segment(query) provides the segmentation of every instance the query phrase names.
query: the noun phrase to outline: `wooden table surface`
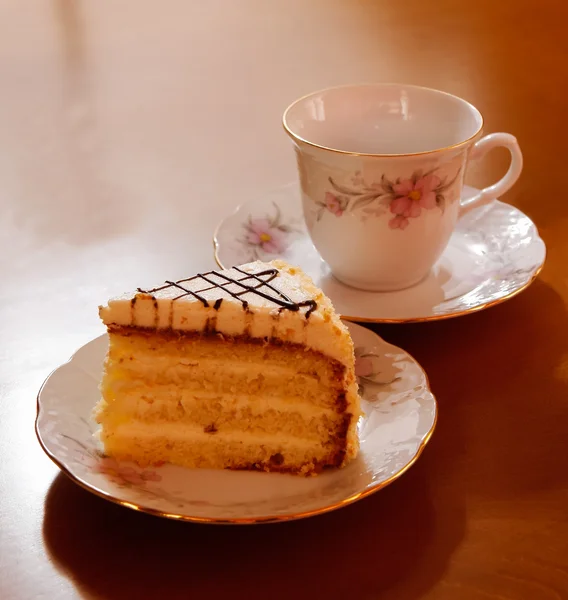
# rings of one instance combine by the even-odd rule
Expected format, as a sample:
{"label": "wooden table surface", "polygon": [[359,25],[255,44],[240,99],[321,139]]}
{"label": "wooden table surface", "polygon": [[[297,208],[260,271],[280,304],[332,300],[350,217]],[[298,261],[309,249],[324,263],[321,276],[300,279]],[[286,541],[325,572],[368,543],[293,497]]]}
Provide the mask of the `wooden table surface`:
{"label": "wooden table surface", "polygon": [[[0,370],[0,599],[135,598],[240,598],[457,599],[568,599],[568,199],[566,195],[568,12],[561,0],[394,1],[314,0],[262,1],[51,0],[6,0],[0,4],[0,194],[1,207]],[[333,514],[281,525],[233,528],[184,524],[135,513],[93,496],[62,476],[42,451],[34,435],[35,396],[44,378],[77,348],[104,331],[95,309],[110,295],[154,278],[212,268],[212,232],[218,220],[237,204],[296,179],[293,151],[279,124],[282,111],[294,98],[324,86],[361,81],[398,81],[436,87],[467,98],[484,112],[487,131],[508,131],[518,136],[526,161],[522,178],[505,199],[534,218],[548,246],[548,263],[538,280],[520,296],[482,313],[441,323],[377,327],[384,338],[409,350],[427,370],[440,407],[439,427],[421,459],[403,478],[371,497]],[[468,174],[470,184],[483,185],[497,179],[507,166],[507,154],[497,152]]]}

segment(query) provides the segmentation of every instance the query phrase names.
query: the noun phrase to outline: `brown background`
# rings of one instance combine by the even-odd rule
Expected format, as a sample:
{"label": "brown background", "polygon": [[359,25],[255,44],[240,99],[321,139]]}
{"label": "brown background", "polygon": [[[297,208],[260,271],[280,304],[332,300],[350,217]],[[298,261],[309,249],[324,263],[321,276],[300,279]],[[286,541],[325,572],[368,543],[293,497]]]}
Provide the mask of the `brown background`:
{"label": "brown background", "polygon": [[[421,0],[358,2],[347,0],[214,0],[206,2],[131,0],[6,0],[0,4],[0,241],[0,269],[0,598],[257,598],[460,599],[568,599],[568,522],[567,185],[566,181],[568,14],[563,1],[476,0]],[[135,513],[98,499],[69,482],[43,454],[34,437],[35,395],[44,377],[81,345],[102,332],[95,309],[107,296],[147,281],[213,267],[211,233],[218,220],[240,202],[295,179],[294,153],[280,127],[280,113],[290,101],[316,88],[357,81],[398,81],[437,87],[467,98],[484,112],[487,131],[508,131],[518,136],[527,163],[521,181],[505,198],[534,218],[548,246],[548,262],[538,281],[519,297],[480,314],[436,324],[378,327],[385,338],[408,349],[425,366],[440,403],[439,427],[421,459],[403,478],[374,496],[341,511],[310,520],[274,526],[219,528],[170,522]],[[506,169],[507,156],[496,151],[467,177],[474,186],[493,182]]]}

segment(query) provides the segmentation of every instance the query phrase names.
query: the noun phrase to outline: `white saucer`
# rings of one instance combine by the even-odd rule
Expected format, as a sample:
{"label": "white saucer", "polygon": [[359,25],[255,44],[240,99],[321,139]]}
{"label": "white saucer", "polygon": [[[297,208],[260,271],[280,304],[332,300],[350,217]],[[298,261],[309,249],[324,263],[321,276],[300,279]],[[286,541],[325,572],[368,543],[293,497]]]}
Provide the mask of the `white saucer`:
{"label": "white saucer", "polygon": [[66,363],[51,374],[39,391],[36,433],[45,452],[70,478],[89,491],[128,508],[174,519],[207,523],[238,523],[243,524],[289,520],[312,516],[348,505],[382,488],[400,476],[415,462],[433,432],[437,415],[436,401],[429,388],[426,375],[416,361],[403,351],[385,342],[372,331],[354,324],[348,324],[357,350],[359,378],[365,414],[358,423],[361,448],[358,458],[342,469],[307,478],[283,474],[219,470],[187,469],[170,465],[145,469],[129,463],[118,463],[103,456],[94,436],[95,424],[91,419],[91,412],[99,397],[98,386],[107,345],[106,334],[85,345]]}
{"label": "white saucer", "polygon": [[[426,280],[411,288],[395,292],[368,292],[349,287],[334,278],[311,242],[304,225],[299,191],[294,183],[239,207],[220,222],[214,235],[215,259],[222,268],[258,259],[269,260],[280,257],[304,270],[333,302],[336,309],[345,319],[372,322],[406,322],[436,320],[459,316],[483,309],[512,297],[527,287],[537,276],[545,261],[546,249],[533,222],[514,206],[497,201],[472,211],[460,220],[446,250]],[[259,235],[265,231],[272,240],[261,242]],[[466,186],[464,196],[473,195],[477,190]]]}

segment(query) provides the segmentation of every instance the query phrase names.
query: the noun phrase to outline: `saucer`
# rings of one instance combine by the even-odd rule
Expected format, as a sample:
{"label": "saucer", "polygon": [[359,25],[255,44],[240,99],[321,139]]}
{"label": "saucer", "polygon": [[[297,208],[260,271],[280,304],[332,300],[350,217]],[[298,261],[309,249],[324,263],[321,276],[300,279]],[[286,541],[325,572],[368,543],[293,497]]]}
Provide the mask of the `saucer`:
{"label": "saucer", "polygon": [[[504,301],[518,294],[534,280],[544,264],[546,252],[545,245],[531,219],[513,206],[496,200],[489,204],[472,210],[460,219],[445,251],[426,279],[411,288],[393,292],[367,292],[350,287],[335,279],[311,242],[304,223],[299,192],[296,184],[289,184],[258,199],[243,204],[219,223],[214,235],[215,259],[222,268],[257,260],[268,261],[278,257],[303,269],[333,302],[336,309],[346,320],[397,323],[446,319],[472,313]],[[463,192],[466,199],[479,191],[466,185]]]}
{"label": "saucer", "polygon": [[205,523],[244,524],[284,521],[318,515],[348,505],[384,487],[399,477],[417,460],[434,429],[437,416],[436,401],[429,388],[427,377],[418,363],[404,351],[387,343],[370,330],[350,322],[348,326],[355,345],[364,415],[358,424],[361,449],[358,457],[342,469],[327,471],[316,477],[304,477],[286,474],[220,470],[190,469],[169,465],[145,468],[105,457],[94,434],[97,427],[90,415],[100,396],[98,388],[107,347],[107,335],[96,338],[78,350],[74,356],[50,375],[39,392],[36,431],[40,443],[47,454],[72,480],[98,496],[132,509],[172,519]]}

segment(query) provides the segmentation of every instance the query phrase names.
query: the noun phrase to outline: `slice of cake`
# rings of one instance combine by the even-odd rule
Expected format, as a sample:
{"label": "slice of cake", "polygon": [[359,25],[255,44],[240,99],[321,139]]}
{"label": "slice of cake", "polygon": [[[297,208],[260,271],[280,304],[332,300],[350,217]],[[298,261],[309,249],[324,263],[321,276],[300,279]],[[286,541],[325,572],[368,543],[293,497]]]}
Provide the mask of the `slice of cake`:
{"label": "slice of cake", "polygon": [[357,422],[360,412],[351,336],[329,300],[302,271],[278,260],[271,263],[255,262],[226,270],[214,271],[114,298],[99,313],[108,330],[109,346],[101,388],[103,396],[94,413],[101,426],[101,439],[108,455],[144,465],[168,462],[188,467],[251,469],[309,474],[346,464],[358,451]]}

